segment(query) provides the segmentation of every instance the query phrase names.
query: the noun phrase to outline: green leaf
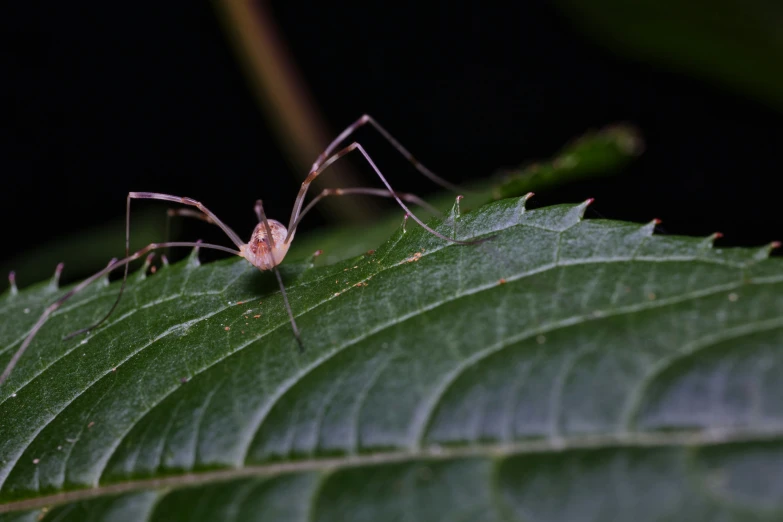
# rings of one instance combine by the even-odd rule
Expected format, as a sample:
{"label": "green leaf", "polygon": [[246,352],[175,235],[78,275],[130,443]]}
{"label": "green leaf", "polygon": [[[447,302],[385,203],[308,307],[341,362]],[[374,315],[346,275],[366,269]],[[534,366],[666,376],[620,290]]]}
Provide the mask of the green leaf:
{"label": "green leaf", "polygon": [[[0,520],[459,520],[771,520],[783,517],[783,351],[783,263],[768,256],[769,249],[715,249],[712,240],[652,235],[654,226],[581,218],[586,204],[526,210],[523,198],[501,200],[459,217],[455,211],[436,227],[441,233],[489,240],[468,246],[447,244],[410,223],[373,252],[319,269],[293,262],[282,271],[307,351],[299,354],[273,277],[235,259],[199,266],[195,257],[146,277],[135,273],[119,308],[105,325],[86,338],[61,341],[62,335],[101,317],[113,302],[118,286],[96,284],[64,305],[43,328],[0,393],[0,514]],[[44,306],[63,291],[44,284],[0,298],[0,364],[4,365]]]}
{"label": "green leaf", "polygon": [[506,172],[506,179],[495,188],[494,193],[496,199],[518,196],[530,191],[545,189],[577,179],[602,176],[614,174],[642,152],[644,147],[643,139],[638,129],[628,124],[614,124],[598,131],[586,133],[567,145],[550,161],[530,164],[515,171]]}
{"label": "green leaf", "polygon": [[631,2],[616,0],[560,0],[556,3],[575,23],[617,53],[660,63],[688,74],[718,81],[741,93],[765,102],[778,110],[783,110],[783,44],[780,28],[783,23],[783,4],[774,0],[714,0],[708,3],[673,0],[646,0]]}

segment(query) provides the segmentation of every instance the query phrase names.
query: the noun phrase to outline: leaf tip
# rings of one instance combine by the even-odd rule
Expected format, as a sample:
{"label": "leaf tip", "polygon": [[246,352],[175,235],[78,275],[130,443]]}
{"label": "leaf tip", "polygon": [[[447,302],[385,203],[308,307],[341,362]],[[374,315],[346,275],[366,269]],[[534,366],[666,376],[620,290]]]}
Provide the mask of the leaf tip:
{"label": "leaf tip", "polygon": [[624,122],[620,122],[609,126],[603,131],[612,138],[617,147],[627,156],[639,156],[645,151],[645,141],[640,129],[632,124]]}

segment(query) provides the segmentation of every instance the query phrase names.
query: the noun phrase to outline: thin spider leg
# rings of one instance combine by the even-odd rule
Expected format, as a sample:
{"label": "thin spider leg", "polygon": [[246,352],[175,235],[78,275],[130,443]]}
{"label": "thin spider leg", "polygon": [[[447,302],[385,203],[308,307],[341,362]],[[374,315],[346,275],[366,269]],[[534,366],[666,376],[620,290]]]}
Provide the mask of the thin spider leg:
{"label": "thin spider leg", "polygon": [[205,215],[209,217],[212,221],[222,229],[235,245],[238,249],[244,244],[238,235],[229,227],[224,223],[212,212],[201,203],[191,198],[159,193],[139,192],[129,192],[128,199],[150,199],[170,201],[196,207]]}
{"label": "thin spider leg", "polygon": [[216,224],[214,220],[209,216],[205,214],[200,211],[187,208],[168,208],[167,211],[167,221],[169,221],[174,217],[186,217],[198,219],[205,222],[212,224]]}
{"label": "thin spider leg", "polygon": [[316,160],[311,168],[311,172],[317,170],[337,148],[340,144],[361,127],[369,123],[374,128],[404,157],[420,172],[435,183],[447,189],[455,192],[459,192],[463,190],[446,180],[438,176],[415,158],[410,152],[370,115],[365,114],[350,125],[331,142],[324,151]]}
{"label": "thin spider leg", "polygon": [[[127,195],[126,204],[126,226],[125,249],[125,256],[128,257],[130,253],[129,238],[130,240],[130,213],[131,201],[134,199],[151,199],[171,201],[197,207],[204,220],[216,224],[225,232],[239,249],[243,244],[236,233],[226,225],[212,212],[199,202],[189,198],[157,193],[131,192]],[[117,298],[105,316],[95,323],[71,333],[69,337],[88,332],[97,327],[109,318],[115,310],[119,303],[124,292],[127,281],[129,267],[126,263],[124,270],[122,283]],[[192,211],[192,215],[197,213]]]}
{"label": "thin spider leg", "polygon": [[[169,241],[171,238],[171,221],[173,217],[188,217],[201,220],[214,225],[216,223],[208,216],[197,210],[193,210],[188,208],[169,208],[167,212],[165,224],[164,241]],[[164,254],[168,255],[168,249]]]}
{"label": "thin spider leg", "polygon": [[273,252],[275,249],[275,243],[271,228],[263,208],[262,200],[257,200],[254,209],[260,221],[264,224],[269,242],[270,246],[269,253],[271,260],[271,264],[280,288],[286,310],[289,316],[293,332],[299,347],[300,351],[304,352],[304,346],[301,339],[300,333],[293,314],[278,267]]}
{"label": "thin spider leg", "polygon": [[311,183],[327,168],[343,156],[352,151],[355,147],[352,145],[339,151],[331,156],[324,162],[316,170],[311,172],[303,182],[297,195],[292,212],[287,231],[285,242],[290,243],[293,239],[295,230],[294,225],[297,222],[300,215],[304,199]]}
{"label": "thin spider leg", "polygon": [[84,280],[46,308],[13,356],[0,376],[0,386],[5,382],[23,354],[29,346],[35,336],[45,323],[48,318],[69,299],[97,280],[113,271],[130,263],[140,258],[152,250],[171,247],[196,247],[213,249],[227,252],[237,255],[241,254],[236,250],[219,245],[207,244],[199,242],[166,242],[150,244],[129,256],[113,263]]}
{"label": "thin spider leg", "polygon": [[[368,188],[346,188],[344,189],[324,189],[321,193],[311,200],[308,204],[301,212],[297,220],[293,225],[293,228],[297,228],[299,224],[310,210],[322,199],[329,196],[339,196],[355,194],[360,194],[391,198],[394,196],[386,189]],[[415,204],[424,208],[435,215],[441,215],[442,213],[432,206],[414,194],[406,193],[396,193],[403,200]]]}
{"label": "thin spider leg", "polygon": [[338,159],[354,150],[358,150],[363,156],[386,187],[391,196],[398,204],[402,208],[421,226],[426,230],[437,237],[456,244],[475,244],[483,242],[486,239],[482,239],[467,241],[457,240],[444,235],[434,230],[428,226],[409,209],[403,202],[383,175],[380,170],[363,147],[358,142],[354,142],[333,155],[329,158],[315,171],[309,174],[303,183],[295,201],[294,207],[290,221],[285,242],[288,243],[293,239],[296,230],[294,226],[298,219],[302,209],[303,201],[310,184],[315,179]]}

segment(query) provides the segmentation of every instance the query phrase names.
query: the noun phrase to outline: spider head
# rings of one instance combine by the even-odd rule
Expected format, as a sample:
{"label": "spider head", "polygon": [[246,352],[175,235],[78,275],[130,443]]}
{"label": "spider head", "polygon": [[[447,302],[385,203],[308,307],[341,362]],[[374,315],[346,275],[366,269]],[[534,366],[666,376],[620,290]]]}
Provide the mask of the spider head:
{"label": "spider head", "polygon": [[267,228],[263,222],[259,223],[255,228],[250,239],[247,244],[242,246],[240,250],[243,256],[252,264],[261,270],[270,270],[281,263],[287,253],[290,243],[284,243],[287,234],[287,230],[285,226],[276,220],[269,219],[268,222],[272,237],[270,241]]}

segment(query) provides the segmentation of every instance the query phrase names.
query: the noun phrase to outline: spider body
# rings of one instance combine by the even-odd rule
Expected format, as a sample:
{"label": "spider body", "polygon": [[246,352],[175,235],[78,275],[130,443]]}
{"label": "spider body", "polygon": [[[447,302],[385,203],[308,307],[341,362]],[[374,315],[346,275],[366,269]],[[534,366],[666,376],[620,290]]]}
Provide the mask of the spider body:
{"label": "spider body", "polygon": [[283,224],[275,220],[267,220],[271,234],[271,240],[264,222],[260,222],[255,228],[248,243],[239,246],[239,251],[241,256],[248,260],[252,265],[263,271],[268,271],[273,269],[282,262],[286,255],[290,245],[290,241],[286,242],[287,229]]}

